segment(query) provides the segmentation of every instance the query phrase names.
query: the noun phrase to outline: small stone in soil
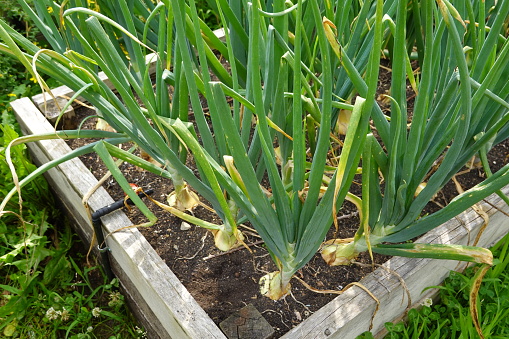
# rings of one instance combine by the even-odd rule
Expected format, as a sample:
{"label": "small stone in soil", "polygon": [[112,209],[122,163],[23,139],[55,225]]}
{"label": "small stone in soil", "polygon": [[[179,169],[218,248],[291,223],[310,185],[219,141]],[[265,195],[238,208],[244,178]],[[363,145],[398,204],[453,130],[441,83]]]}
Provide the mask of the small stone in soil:
{"label": "small stone in soil", "polygon": [[180,229],[183,231],[186,231],[191,229],[192,227],[189,223],[185,222],[182,222],[181,225]]}
{"label": "small stone in soil", "polygon": [[266,339],[271,338],[274,333],[274,329],[261,314],[252,304],[249,304],[233,314],[225,320],[219,324],[221,329],[229,339]]}

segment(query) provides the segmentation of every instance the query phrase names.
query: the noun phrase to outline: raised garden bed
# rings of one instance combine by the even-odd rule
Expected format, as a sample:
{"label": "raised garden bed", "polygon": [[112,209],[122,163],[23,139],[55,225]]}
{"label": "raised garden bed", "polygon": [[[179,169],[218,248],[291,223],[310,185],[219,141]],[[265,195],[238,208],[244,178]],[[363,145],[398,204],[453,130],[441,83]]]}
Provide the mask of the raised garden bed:
{"label": "raised garden bed", "polygon": [[[137,229],[131,229],[115,233],[107,239],[107,246],[111,249],[110,256],[113,268],[131,302],[132,309],[148,332],[150,338],[200,338],[225,338],[224,334],[194,299]],[[283,338],[352,338],[368,329],[377,304],[368,294],[358,287],[352,287],[288,332]],[[63,207],[72,219],[78,233],[87,244],[91,242],[93,232],[88,213],[80,200],[98,182],[80,160],[74,159],[48,172],[46,176],[60,200]],[[431,285],[439,285],[452,269],[462,269],[464,265],[454,261],[421,259],[394,258],[383,265],[401,276],[409,290],[413,307],[419,305],[421,300],[436,295],[436,290],[429,290],[424,294],[420,294],[423,289]],[[384,322],[397,320],[403,316],[408,305],[408,297],[398,278],[381,267],[360,281],[380,300],[380,310],[373,319],[373,334],[382,331]],[[418,242],[465,244],[473,241],[485,220],[470,208],[469,210],[420,238]],[[509,210],[497,195],[493,195],[481,203],[483,209],[490,217],[490,222],[478,245],[488,247],[509,231],[503,211]],[[12,105],[24,134],[48,133],[54,129],[28,97],[13,101]],[[39,165],[61,156],[71,150],[63,140],[38,141],[29,145],[35,163]],[[132,224],[123,212],[118,211],[103,217],[104,231],[108,233]],[[114,201],[103,188],[99,188],[88,201],[92,212]],[[65,98],[73,95],[67,87],[55,89],[56,96]],[[39,96],[32,99],[37,103],[43,102]]]}

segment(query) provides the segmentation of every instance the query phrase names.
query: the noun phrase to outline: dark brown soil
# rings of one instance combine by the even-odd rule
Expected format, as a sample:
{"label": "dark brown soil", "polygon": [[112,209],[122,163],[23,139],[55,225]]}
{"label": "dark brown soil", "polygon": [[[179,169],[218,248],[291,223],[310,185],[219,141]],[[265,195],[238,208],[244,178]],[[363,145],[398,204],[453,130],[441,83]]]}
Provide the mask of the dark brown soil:
{"label": "dark brown soil", "polygon": [[[157,223],[149,228],[138,228],[141,232],[202,307],[217,324],[247,304],[253,304],[276,330],[275,337],[279,337],[337,296],[333,294],[318,294],[307,289],[295,279],[292,284],[292,295],[278,301],[273,301],[259,294],[258,280],[261,276],[276,269],[268,253],[259,237],[247,229],[242,228],[246,236],[246,242],[253,253],[241,248],[228,252],[221,252],[214,247],[212,234],[204,229],[194,226],[186,230],[181,229],[182,221],[148,201],[146,203],[158,218]],[[371,268],[356,266],[328,267],[317,253],[305,267],[298,272],[298,276],[316,289],[339,291],[352,282],[359,281],[362,277],[371,272]],[[128,180],[145,189],[154,189],[153,198],[165,203],[166,197],[173,189],[171,181],[139,169],[125,162],[120,167]],[[359,222],[355,206],[347,202],[339,212],[339,238],[351,237],[358,228]],[[425,213],[432,213],[448,203],[458,193],[454,183],[450,182],[427,207]],[[494,172],[505,164],[509,149],[509,144],[505,141],[490,152],[490,162]],[[106,172],[105,167],[94,153],[80,158],[99,180]],[[481,181],[484,175],[480,170],[474,169],[458,177],[465,189],[474,185]],[[124,194],[118,184],[111,178],[103,185],[114,199],[122,199]],[[148,221],[135,207],[130,210],[123,208],[135,225]],[[221,222],[202,207],[198,207],[193,212],[195,216],[216,223]],[[379,94],[385,94],[390,76],[389,71],[382,69]],[[79,109],[78,119],[94,113],[86,109]],[[412,89],[408,87],[408,102],[409,110],[413,105]],[[97,119],[89,119],[82,128],[93,128]],[[69,143],[74,148],[87,142],[86,140],[75,140]],[[358,260],[364,263],[370,263],[369,257],[364,253]],[[389,258],[377,255],[375,259],[379,265]],[[382,96],[378,96],[383,110],[387,108]],[[330,230],[327,239],[333,238],[333,229]]]}

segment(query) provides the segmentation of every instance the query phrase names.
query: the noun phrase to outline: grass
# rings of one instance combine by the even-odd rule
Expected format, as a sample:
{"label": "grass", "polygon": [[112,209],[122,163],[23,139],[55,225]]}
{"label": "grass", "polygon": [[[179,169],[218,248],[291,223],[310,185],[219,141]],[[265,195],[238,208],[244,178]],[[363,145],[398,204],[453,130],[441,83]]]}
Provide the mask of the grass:
{"label": "grass", "polygon": [[[463,273],[451,271],[450,275],[441,286],[432,286],[428,288],[439,288],[439,301],[435,304],[430,300],[426,300],[420,309],[411,309],[408,313],[407,321],[394,324],[389,322],[384,325],[388,333],[384,338],[388,339],[441,338],[446,339],[479,338],[472,321],[469,309],[469,292],[474,280],[474,276],[480,265],[476,265],[466,269]],[[494,264],[488,271],[483,280],[479,293],[479,302],[478,307],[482,330],[486,339],[500,339],[509,337],[509,273],[507,269],[509,262],[509,236],[508,234],[491,249],[495,257]],[[373,334],[367,331],[356,339],[366,339],[373,338]]]}
{"label": "grass", "polygon": [[[72,234],[69,226],[56,208],[45,179],[41,177],[23,193],[23,209],[21,214],[12,212],[0,220],[0,291],[0,338],[133,338],[142,337],[144,333],[137,325],[118,289],[118,280],[109,281],[99,268],[87,266],[83,257],[77,250],[78,239]],[[36,168],[27,157],[26,149],[18,146],[14,159],[19,173],[22,177]],[[1,124],[0,151],[12,139],[18,136],[12,125]],[[0,152],[0,174],[6,179],[0,185],[0,194],[10,190],[9,170]],[[17,202],[10,205],[10,211],[18,211]]]}
{"label": "grass", "polygon": [[[9,206],[10,213],[0,221],[0,338],[139,338],[145,335],[143,329],[139,328],[118,289],[118,280],[108,281],[99,267],[86,265],[83,256],[79,252],[79,240],[72,233],[64,218],[54,206],[55,202],[44,179],[40,176],[23,194],[23,208],[21,213],[16,201]],[[3,150],[20,132],[8,102],[23,97],[32,96],[40,91],[21,64],[15,63],[10,59],[0,54],[0,176],[5,179],[0,182],[0,195],[5,195],[13,186],[10,171],[5,161]],[[12,23],[29,38],[35,37],[38,31],[23,14],[15,1],[2,1],[0,15]],[[15,152],[14,161],[19,174],[22,178],[36,168],[29,160],[26,148],[18,146]],[[50,81],[50,86],[54,87],[58,83]]]}

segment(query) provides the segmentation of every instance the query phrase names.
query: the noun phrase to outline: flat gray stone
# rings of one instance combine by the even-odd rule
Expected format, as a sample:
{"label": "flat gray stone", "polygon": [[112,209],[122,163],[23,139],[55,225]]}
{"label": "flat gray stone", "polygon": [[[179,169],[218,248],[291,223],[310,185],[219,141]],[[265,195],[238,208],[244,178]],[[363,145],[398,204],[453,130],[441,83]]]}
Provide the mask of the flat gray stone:
{"label": "flat gray stone", "polygon": [[228,317],[228,318],[219,324],[220,328],[229,339],[270,339],[274,333],[274,329],[254,306],[249,304],[237,312]]}

